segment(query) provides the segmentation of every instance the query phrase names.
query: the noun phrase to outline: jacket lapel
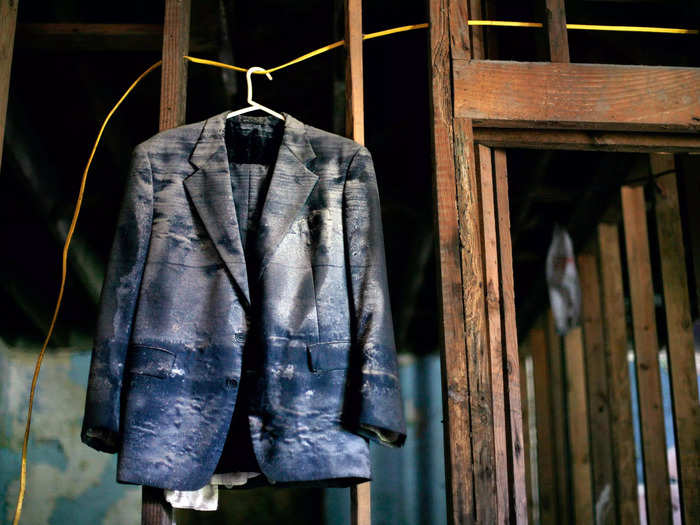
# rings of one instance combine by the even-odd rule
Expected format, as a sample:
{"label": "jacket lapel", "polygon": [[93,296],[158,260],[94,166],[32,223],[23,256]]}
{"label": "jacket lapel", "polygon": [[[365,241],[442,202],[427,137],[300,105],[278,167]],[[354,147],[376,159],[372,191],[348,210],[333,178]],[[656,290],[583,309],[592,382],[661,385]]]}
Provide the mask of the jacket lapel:
{"label": "jacket lapel", "polygon": [[[197,169],[184,180],[185,187],[202,221],[241,294],[250,306],[249,279],[232,191],[225,136],[226,111],[207,119],[190,158],[191,162]],[[257,259],[259,263],[259,279],[270,259],[318,181],[318,176],[307,167],[316,156],[308,140],[303,123],[283,111],[285,118],[284,130],[261,213],[257,239],[254,244]]]}
{"label": "jacket lapel", "polygon": [[224,112],[207,119],[200,136],[189,160],[198,168],[193,173],[184,179],[184,185],[195,207],[221,258],[226,265],[237,287],[249,306],[250,300],[246,262],[241,240],[235,205],[233,199],[227,153],[224,135],[225,117],[228,112]]}
{"label": "jacket lapel", "polygon": [[309,169],[308,165],[316,156],[306,134],[304,124],[287,113],[283,113],[285,117],[285,128],[262,210],[256,243],[257,256],[260,262],[258,278],[261,277],[270,259],[286,234],[318,181],[318,175]]}

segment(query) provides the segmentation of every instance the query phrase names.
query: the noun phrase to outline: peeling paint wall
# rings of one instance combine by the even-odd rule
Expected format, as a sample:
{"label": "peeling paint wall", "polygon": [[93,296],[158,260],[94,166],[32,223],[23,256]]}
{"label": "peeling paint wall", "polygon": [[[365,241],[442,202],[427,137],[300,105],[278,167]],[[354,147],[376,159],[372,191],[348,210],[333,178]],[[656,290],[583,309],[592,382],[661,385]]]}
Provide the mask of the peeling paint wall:
{"label": "peeling paint wall", "polygon": [[[27,486],[21,523],[35,525],[119,525],[140,523],[140,487],[116,484],[116,457],[95,451],[81,443],[79,436],[83,413],[90,355],[89,349],[65,348],[47,351],[42,367],[35,398],[28,451],[27,472]],[[30,385],[39,348],[9,348],[0,343],[0,525],[10,524],[14,513],[19,486],[21,451]]]}

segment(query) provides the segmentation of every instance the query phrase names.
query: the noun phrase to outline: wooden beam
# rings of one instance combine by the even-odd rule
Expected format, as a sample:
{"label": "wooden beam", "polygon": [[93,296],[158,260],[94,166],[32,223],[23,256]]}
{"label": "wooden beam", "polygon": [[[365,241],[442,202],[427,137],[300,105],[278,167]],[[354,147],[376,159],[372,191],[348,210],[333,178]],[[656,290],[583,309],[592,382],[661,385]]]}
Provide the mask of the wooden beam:
{"label": "wooden beam", "polygon": [[523,426],[521,411],[521,398],[519,369],[521,365],[519,360],[514,292],[513,260],[510,227],[510,213],[506,150],[496,149],[494,153],[494,159],[498,228],[503,317],[503,333],[502,340],[505,344],[505,353],[504,357],[506,378],[505,382],[506,392],[505,399],[508,424],[507,441],[508,445],[510,506],[510,521],[518,525],[527,523],[527,497],[525,481]]}
{"label": "wooden beam", "polygon": [[545,5],[545,16],[551,62],[566,63],[570,62],[568,39],[568,33],[566,25],[566,13],[564,0],[546,0]]}
{"label": "wooden beam", "polygon": [[546,314],[547,332],[547,352],[549,372],[549,381],[552,416],[551,426],[553,435],[556,470],[557,509],[556,514],[558,523],[565,524],[570,522],[571,504],[571,497],[569,489],[569,484],[566,394],[567,390],[565,376],[565,367],[563,357],[562,338],[557,332],[552,312],[548,309]]}
{"label": "wooden beam", "polygon": [[492,398],[493,452],[494,469],[495,473],[496,523],[507,523],[509,516],[507,426],[505,409],[504,362],[502,336],[500,281],[499,270],[499,240],[497,235],[496,210],[494,195],[494,173],[491,149],[485,146],[478,146],[479,168],[479,183],[481,195],[481,218],[483,226],[484,273],[486,296],[486,308],[488,331],[488,344],[491,394]]}
{"label": "wooden beam", "polygon": [[[46,52],[85,51],[89,52],[122,51],[142,52],[147,51],[161,51],[163,44],[163,24],[101,23],[27,23],[18,25],[16,39],[16,48],[38,50]],[[217,48],[216,32],[211,32],[200,37],[196,34],[192,35],[189,52],[202,52],[213,51]]]}
{"label": "wooden beam", "polygon": [[621,191],[627,261],[633,322],[643,450],[648,523],[663,524],[671,522],[671,507],[663,409],[658,358],[658,346],[650,256],[648,242],[646,208],[643,186],[623,186]]}
{"label": "wooden beam", "polygon": [[555,464],[555,454],[552,423],[552,405],[547,341],[545,320],[541,316],[530,331],[530,349],[533,361],[536,416],[539,502],[540,523],[543,525],[560,523],[557,516],[557,500]]}
{"label": "wooden beam", "polygon": [[608,390],[608,373],[605,356],[600,294],[600,279],[595,255],[583,253],[577,258],[582,294],[582,324],[583,330],[590,429],[593,479],[593,500],[595,508],[597,524],[616,524],[616,501],[614,488],[613,457],[610,422],[610,400]]}
{"label": "wooden beam", "polygon": [[[346,135],[357,142],[364,144],[364,104],[362,20],[362,0],[345,0],[344,6],[345,34],[346,76],[345,81]],[[371,489],[370,482],[351,486],[351,525],[371,525]]]}
{"label": "wooden beam", "polygon": [[443,402],[446,493],[448,512],[447,522],[451,525],[471,523],[473,514],[473,480],[471,455],[469,397],[462,293],[463,285],[460,266],[459,237],[453,140],[452,95],[450,76],[450,38],[455,35],[450,32],[448,12],[448,0],[429,0],[430,27],[429,31],[431,83],[431,148],[433,168],[433,185],[435,209],[436,249],[438,265],[439,303],[441,318],[441,361]]}
{"label": "wooden beam", "polygon": [[496,148],[522,148],[548,150],[575,150],[649,153],[654,152],[700,152],[700,136],[696,134],[668,133],[624,132],[608,132],[573,130],[513,129],[498,128],[474,128],[475,142]]}
{"label": "wooden beam", "polygon": [[499,127],[562,128],[641,131],[648,130],[697,132],[700,128],[700,68],[632,66],[628,65],[579,64],[469,60],[453,60],[455,117],[472,119],[475,126]]}
{"label": "wooden beam", "polygon": [[608,382],[610,398],[611,431],[615,472],[615,493],[618,504],[618,522],[622,525],[635,525],[639,523],[638,494],[630,380],[628,362],[628,339],[626,323],[625,302],[618,228],[616,224],[600,223],[598,227],[598,247],[601,281],[605,351],[608,368]]}
{"label": "wooden beam", "polygon": [[7,107],[8,101],[11,70],[13,54],[18,4],[19,0],[0,0],[0,162],[1,164],[5,131]]}
{"label": "wooden beam", "polygon": [[570,330],[564,337],[564,345],[566,364],[567,402],[568,410],[568,431],[571,466],[574,524],[592,524],[593,516],[592,478],[589,445],[590,431],[588,415],[585,374],[585,361],[582,332],[582,328],[578,326]]}
{"label": "wooden beam", "polygon": [[536,463],[533,465],[533,454],[530,429],[531,419],[535,417],[534,412],[534,401],[533,403],[534,394],[529,387],[527,370],[528,366],[528,362],[531,362],[530,349],[529,332],[520,345],[520,358],[521,366],[519,372],[520,386],[522,405],[521,409],[522,415],[524,452],[524,464],[525,480],[527,523],[536,523],[532,516],[538,512],[533,508],[533,503],[536,499],[536,494],[532,491],[536,485],[533,481],[533,469],[536,469]]}
{"label": "wooden beam", "polygon": [[664,305],[668,338],[668,347],[675,428],[676,454],[679,466],[679,480],[683,523],[700,523],[700,413],[693,330],[685,254],[674,159],[672,155],[652,155],[650,159],[652,174],[667,173],[656,178],[655,209],[664,296]]}
{"label": "wooden beam", "polygon": [[165,0],[165,15],[163,33],[163,39],[160,118],[159,129],[164,130],[184,124],[185,120],[187,85],[187,63],[183,56],[189,53],[190,15],[190,0]]}

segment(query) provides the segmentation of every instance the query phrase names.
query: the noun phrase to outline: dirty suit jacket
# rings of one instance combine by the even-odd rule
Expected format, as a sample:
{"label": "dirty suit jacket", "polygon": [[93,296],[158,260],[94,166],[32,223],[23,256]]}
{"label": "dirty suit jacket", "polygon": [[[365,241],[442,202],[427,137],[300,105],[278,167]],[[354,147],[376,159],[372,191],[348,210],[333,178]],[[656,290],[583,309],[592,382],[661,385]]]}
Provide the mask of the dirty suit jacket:
{"label": "dirty suit jacket", "polygon": [[358,143],[305,124],[285,112],[267,180],[243,247],[241,219],[232,196],[231,161],[224,112],[205,120],[158,133],[135,148],[102,291],[92,354],[81,440],[93,448],[118,455],[117,481],[180,490],[195,490],[208,483],[219,460],[242,384],[248,385],[243,401],[254,454],[262,473],[274,482],[319,482],[370,480],[369,439],[397,447],[404,443],[405,428],[388,291],[377,183],[370,152]]}

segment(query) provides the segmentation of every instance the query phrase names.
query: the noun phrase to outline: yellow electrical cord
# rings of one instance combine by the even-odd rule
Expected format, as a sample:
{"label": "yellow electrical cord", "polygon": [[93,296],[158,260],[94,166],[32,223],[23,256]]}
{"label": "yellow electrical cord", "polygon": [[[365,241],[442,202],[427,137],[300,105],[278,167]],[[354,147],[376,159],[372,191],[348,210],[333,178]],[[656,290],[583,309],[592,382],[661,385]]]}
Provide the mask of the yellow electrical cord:
{"label": "yellow electrical cord", "polygon": [[[105,118],[98,133],[82,176],[79,192],[70,227],[63,246],[61,278],[58,297],[49,329],[37,359],[31,385],[27,417],[23,442],[21,460],[20,486],[13,524],[18,525],[21,515],[26,486],[26,468],[27,450],[33,404],[38,377],[47,346],[53,332],[62,301],[66,281],[68,249],[73,236],[83,199],[88,172],[100,140],[108,122],[117,109],[140,81],[163,63],[161,59],[140,74],[124,93]],[[698,34],[698,30],[650,27],[567,24],[567,29],[575,29],[683,34]],[[280,65],[264,71],[255,71],[259,74],[271,73],[344,45],[344,39],[320,48]],[[468,24],[474,26],[528,27],[543,27],[542,23],[476,20],[469,20]],[[430,27],[428,23],[423,23],[399,27],[363,35],[363,41],[401,32]],[[244,72],[248,69],[219,62],[184,55],[183,58],[191,62]]]}

